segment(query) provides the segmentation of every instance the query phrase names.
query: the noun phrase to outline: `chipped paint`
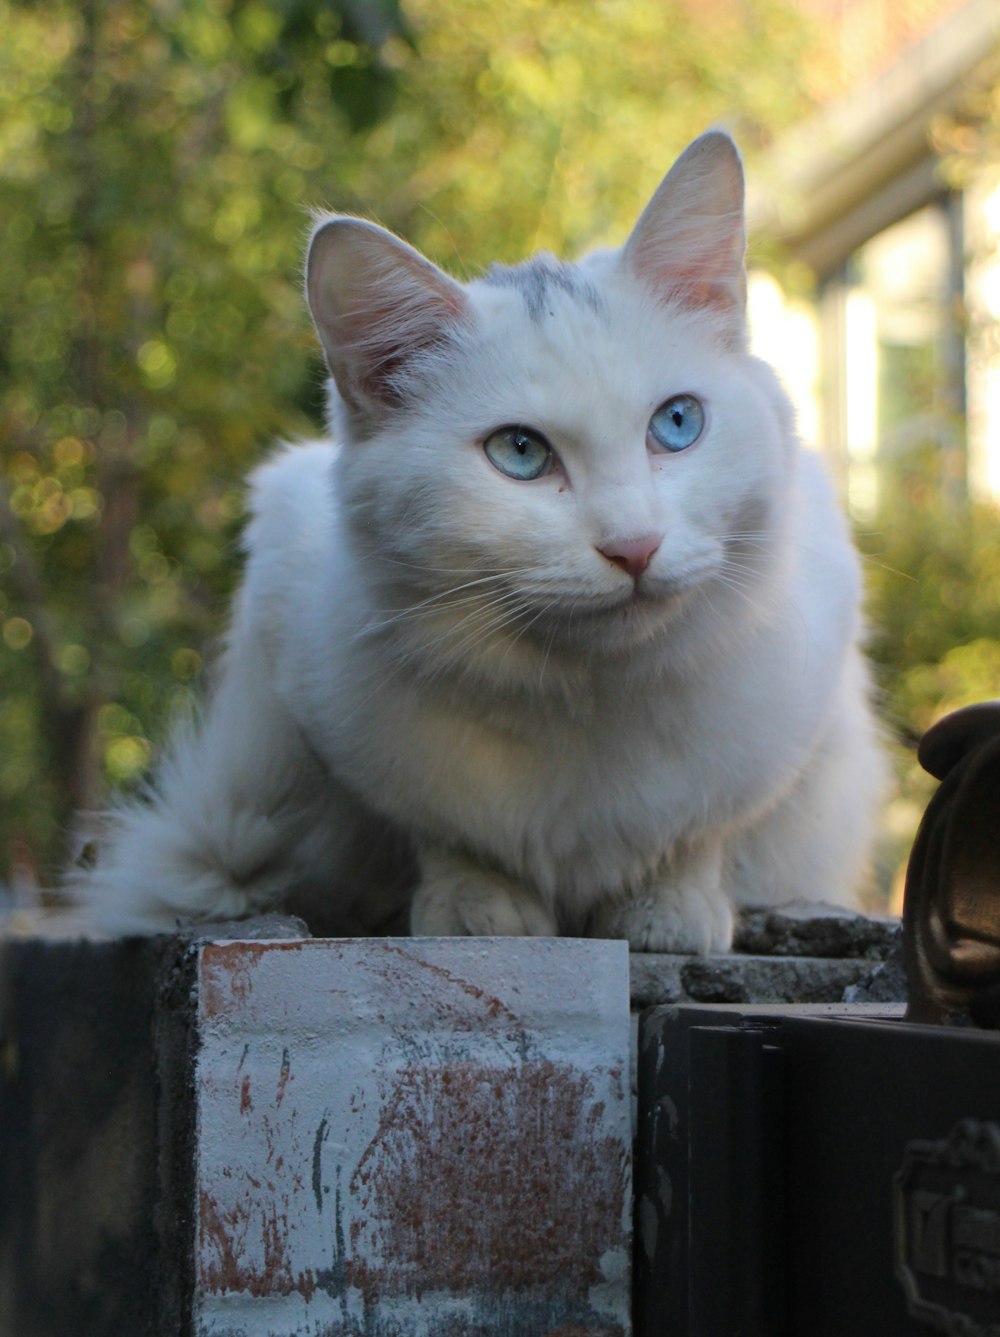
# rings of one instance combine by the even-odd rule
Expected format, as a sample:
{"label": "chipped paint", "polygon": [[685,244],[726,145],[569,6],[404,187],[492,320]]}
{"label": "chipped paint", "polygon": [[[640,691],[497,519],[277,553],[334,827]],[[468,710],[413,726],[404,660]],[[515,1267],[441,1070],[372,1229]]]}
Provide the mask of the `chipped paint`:
{"label": "chipped paint", "polygon": [[399,940],[214,943],[202,947],[199,996],[197,1337],[235,1332],[332,1337],[628,1337],[630,1185],[627,958],[623,944],[566,940]]}

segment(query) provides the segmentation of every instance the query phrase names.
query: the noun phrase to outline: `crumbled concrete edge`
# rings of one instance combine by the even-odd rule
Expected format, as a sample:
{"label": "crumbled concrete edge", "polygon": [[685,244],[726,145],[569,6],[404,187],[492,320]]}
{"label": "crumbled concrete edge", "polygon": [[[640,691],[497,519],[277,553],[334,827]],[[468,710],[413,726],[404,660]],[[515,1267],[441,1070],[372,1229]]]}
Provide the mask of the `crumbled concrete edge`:
{"label": "crumbled concrete edge", "polygon": [[264,941],[304,939],[312,936],[306,922],[294,915],[279,913],[270,913],[246,919],[234,919],[221,921],[196,923],[180,926],[176,936],[192,943],[212,941]]}
{"label": "crumbled concrete edge", "polygon": [[681,1003],[783,1003],[787,1004],[841,1002],[846,990],[870,974],[871,960],[727,955],[699,957],[633,952],[630,958],[630,995],[633,1009],[662,1004]]}
{"label": "crumbled concrete edge", "polygon": [[[732,953],[701,957],[687,955],[632,952],[630,959],[632,1009],[675,1003],[801,1003],[906,1001],[898,919],[863,915],[823,903],[799,902],[779,907],[746,908],[739,912]],[[191,946],[208,941],[248,940],[257,941],[310,938],[308,924],[292,914],[271,913],[247,919],[180,925],[174,934],[164,935],[158,941]],[[49,931],[56,937],[77,935],[78,924],[56,918]],[[32,926],[48,937],[44,922]]]}
{"label": "crumbled concrete edge", "polygon": [[902,928],[897,926],[891,948],[885,959],[854,984],[845,989],[844,1002],[852,1004],[895,1002],[904,1003],[908,1001],[908,990]]}
{"label": "crumbled concrete edge", "polygon": [[72,909],[33,909],[0,915],[0,940],[23,940],[117,942],[133,940],[162,943],[193,943],[209,941],[238,940],[264,941],[308,938],[312,935],[305,921],[295,915],[274,912],[248,918],[213,921],[179,921],[173,930],[149,934],[110,934],[95,928],[82,912]]}
{"label": "crumbled concrete edge", "polygon": [[738,912],[732,953],[700,956],[632,952],[630,959],[632,1009],[674,1003],[803,1004],[853,1002],[906,1002],[906,991],[899,918],[863,915],[842,907],[813,902],[796,902],[776,907],[747,907]]}
{"label": "crumbled concrete edge", "polygon": [[882,960],[892,948],[899,926],[898,917],[864,915],[843,907],[814,902],[794,902],[777,907],[745,907],[738,915],[732,951],[751,955],[789,957],[844,958]]}

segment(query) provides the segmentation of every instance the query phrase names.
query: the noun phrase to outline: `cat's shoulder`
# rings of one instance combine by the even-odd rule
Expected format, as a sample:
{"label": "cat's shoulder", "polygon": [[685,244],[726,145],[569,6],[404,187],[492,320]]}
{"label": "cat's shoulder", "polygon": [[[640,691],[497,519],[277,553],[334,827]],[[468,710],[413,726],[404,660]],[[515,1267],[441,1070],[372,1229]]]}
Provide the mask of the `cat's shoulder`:
{"label": "cat's shoulder", "polygon": [[264,550],[301,547],[327,532],[334,507],[334,465],[339,448],[330,440],[317,440],[282,446],[250,474],[248,485],[248,505],[249,521],[245,535],[245,545],[251,554]]}
{"label": "cat's shoulder", "polygon": [[814,520],[822,520],[840,536],[847,537],[847,524],[828,460],[819,450],[803,446],[798,453],[798,473],[799,491],[803,501],[806,515]]}
{"label": "cat's shoulder", "polygon": [[799,557],[799,579],[804,588],[800,592],[813,598],[815,608],[835,622],[840,618],[846,626],[853,626],[861,593],[860,563],[847,520],[826,459],[815,449],[801,449],[797,476],[799,501],[797,523],[793,531],[793,542]]}
{"label": "cat's shoulder", "polygon": [[249,479],[249,510],[255,515],[275,505],[289,504],[294,505],[315,496],[317,487],[329,492],[333,467],[339,448],[330,440],[315,440],[282,445],[251,472]]}

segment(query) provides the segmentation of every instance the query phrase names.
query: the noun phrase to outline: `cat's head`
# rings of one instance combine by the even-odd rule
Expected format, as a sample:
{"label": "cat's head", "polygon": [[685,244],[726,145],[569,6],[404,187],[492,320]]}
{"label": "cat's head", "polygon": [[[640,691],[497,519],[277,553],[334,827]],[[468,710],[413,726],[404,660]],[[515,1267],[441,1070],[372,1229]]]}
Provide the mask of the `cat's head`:
{"label": "cat's head", "polygon": [[728,136],[712,131],[691,145],[663,181],[624,246],[569,265],[545,255],[461,285],[385,230],[357,218],[323,217],[314,230],[307,267],[307,296],[341,400],[341,483],[355,549],[388,611],[413,610],[405,629],[450,655],[482,655],[518,642],[518,654],[543,645],[627,649],[672,632],[700,606],[715,613],[754,607],[754,588],[777,550],[793,455],[790,411],[772,374],[746,352],[743,179],[740,157]]}

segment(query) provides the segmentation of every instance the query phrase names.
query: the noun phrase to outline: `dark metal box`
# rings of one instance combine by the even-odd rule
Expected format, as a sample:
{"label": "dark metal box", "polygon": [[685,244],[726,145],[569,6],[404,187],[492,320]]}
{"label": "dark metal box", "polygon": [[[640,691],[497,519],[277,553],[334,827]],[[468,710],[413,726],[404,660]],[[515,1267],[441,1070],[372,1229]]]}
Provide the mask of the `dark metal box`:
{"label": "dark metal box", "polygon": [[1000,1033],[907,1023],[884,1008],[655,1007],[644,1014],[640,1033],[635,1326],[637,1337],[892,1337],[941,1331],[959,1337],[996,1337],[1000,1332]]}

